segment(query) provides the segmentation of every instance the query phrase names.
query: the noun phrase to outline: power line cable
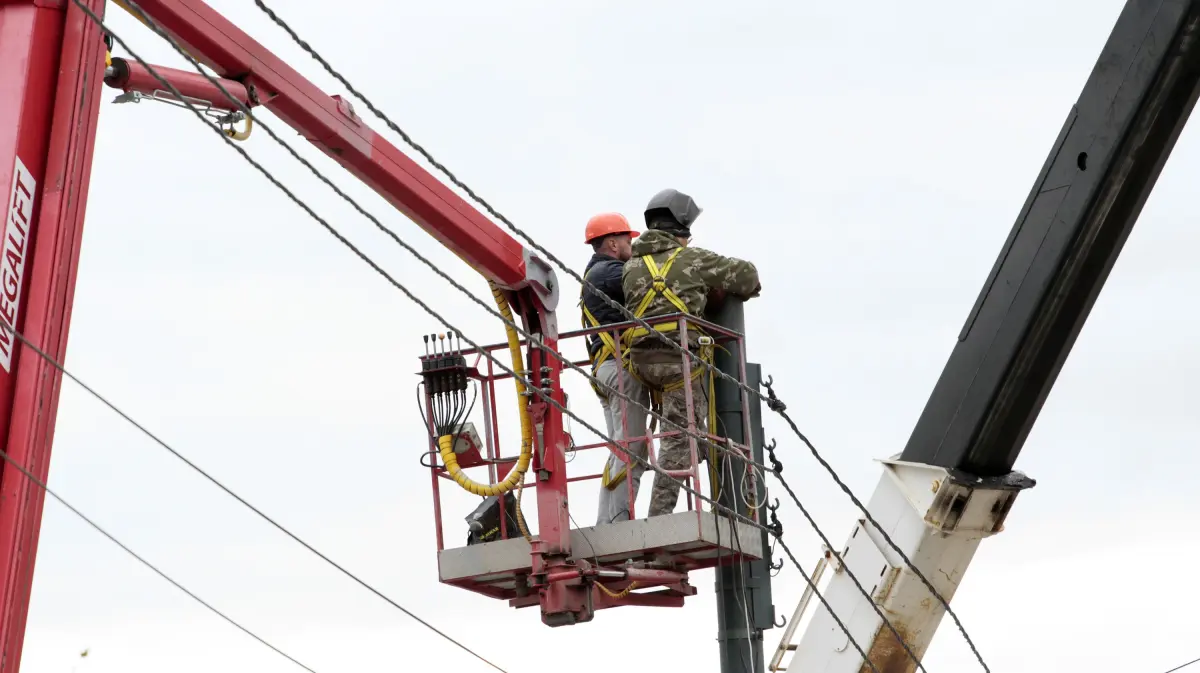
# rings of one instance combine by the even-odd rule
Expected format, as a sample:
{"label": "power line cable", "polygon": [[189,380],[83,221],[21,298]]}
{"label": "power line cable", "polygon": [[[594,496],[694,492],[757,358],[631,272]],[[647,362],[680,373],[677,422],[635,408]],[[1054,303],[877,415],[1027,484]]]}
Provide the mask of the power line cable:
{"label": "power line cable", "polygon": [[[531,335],[513,322],[506,319],[481,302],[471,293],[421,255],[357,203],[299,154],[276,134],[267,125],[256,119],[257,123],[275,140],[319,178],[376,225],[380,230],[387,234],[419,260],[423,262],[446,280],[454,287],[479,303],[511,327],[515,329],[528,339],[534,339]],[[241,154],[246,159],[302,207],[336,237],[381,274],[434,316],[440,320],[450,328],[455,329],[437,314],[432,311],[405,288],[400,285],[368,257],[360,251],[334,229],[312,211],[306,204],[299,200],[285,187],[253,160],[242,148],[238,147],[224,134],[218,131],[223,139]],[[250,109],[229,93],[219,81],[203,69],[198,62],[185,51],[148,16],[137,5],[132,5],[133,10],[139,15],[143,22],[150,27],[173,46],[179,54],[192,63],[198,72],[218,88],[235,106],[240,107],[247,116],[254,118]],[[851,571],[848,574],[871,606],[892,632],[913,661],[923,670],[923,666],[895,627],[879,607],[871,599],[870,595]],[[668,424],[677,428],[685,434],[689,434],[703,442],[723,451],[727,448],[714,443],[709,439],[691,431],[681,425],[674,423],[647,409],[650,413],[663,420],[664,424]],[[183,100],[180,93],[170,83],[156,73],[153,67],[140,58],[130,50],[131,55],[157,79],[171,90],[179,99]],[[583,425],[610,442],[614,441],[554,401],[550,402],[570,417],[580,420]],[[591,380],[595,380],[593,376],[559,354],[552,351],[547,351],[565,365],[579,372]],[[806,516],[809,522],[823,539],[828,539],[800,503],[794,492],[789,488],[789,492]],[[515,376],[517,374],[510,370],[488,353],[483,353],[503,370]],[[201,113],[185,100],[186,105],[203,120]],[[646,408],[628,396],[622,395],[628,400],[642,408]],[[683,486],[681,482],[666,474],[669,481]],[[751,463],[765,470],[766,466],[756,463]],[[468,340],[476,348],[482,350],[479,345]],[[749,460],[743,456],[735,454],[739,459]],[[532,384],[526,381],[527,385],[531,388],[535,388]],[[122,41],[122,46],[128,50],[128,46]],[[761,524],[751,523],[756,526],[762,528]],[[699,498],[704,499],[702,495],[695,493]],[[691,490],[684,486],[685,490]],[[777,478],[781,476],[776,473]]]}
{"label": "power line cable", "polygon": [[[255,4],[331,75],[342,84],[374,114],[409,145],[489,213],[515,233],[607,304],[647,331],[661,342],[681,353],[687,354],[687,350],[634,314],[625,306],[609,297],[592,283],[564,263],[475,192],[395,123],[354,86],[262,0],[255,0]],[[838,485],[882,535],[887,544],[893,549],[939,602],[952,619],[985,673],[990,673],[990,669],[957,615],[944,597],[892,539],[852,491],[785,412],[782,404],[734,377],[701,360],[694,360],[707,370],[768,404],[771,409],[782,416],[794,432]],[[776,478],[783,482],[783,476],[776,473]]]}
{"label": "power line cable", "polygon": [[[0,320],[0,328],[14,335],[16,339],[106,407],[147,437],[272,526],[338,571],[409,617],[487,665],[502,673],[508,672],[439,629],[341,565],[262,511],[174,448],[95,389],[68,370],[59,362],[6,323]],[[47,489],[47,493],[60,500],[54,493]],[[17,466],[24,472],[28,473],[23,467]],[[97,526],[89,520],[89,525]]]}
{"label": "power line cable", "polygon": [[[335,561],[252,504],[193,462],[86,383],[69,371],[60,363],[7,323],[0,321],[0,328],[13,334],[16,339],[119,416],[154,442],[275,528],[338,571],[423,626],[482,662],[502,673],[508,672],[431,624]],[[111,32],[91,10],[79,0],[73,0],[101,29],[107,32],[142,64],[150,68],[147,63],[133,53],[119,36]],[[183,98],[176,89],[174,94]],[[159,79],[165,84],[170,85],[164,80]]]}
{"label": "power line cable", "polygon": [[[515,322],[507,319],[493,307],[488,305],[439,267],[422,255],[342,190],[278,135],[266,124],[253,115],[250,109],[234,96],[214,77],[205,71],[196,60],[175,43],[172,39],[134,4],[133,9],[147,25],[160,34],[211,83],[219,89],[233,105],[237,106],[261,128],[305,167],[395,242],[458,290],[489,313],[517,331],[526,339],[533,339],[532,335]],[[612,391],[617,395],[662,422],[664,427],[668,426],[706,445],[765,471],[769,469],[764,464],[755,462],[751,458],[713,441],[707,437],[680,424],[673,422],[622,391]],[[601,384],[596,377],[557,352],[547,351],[559,362],[582,375],[593,383]],[[288,193],[273,177],[249,157],[247,153],[222,134],[223,138],[275,184]],[[136,59],[160,81],[178,95],[177,91],[164,79],[158,76],[151,66],[142,59]],[[330,231],[344,243],[349,244],[338,232]],[[187,105],[195,114],[201,114],[191,106]],[[775,472],[776,477],[782,481],[783,476]],[[708,363],[693,358],[693,362]],[[860,584],[860,590],[869,597]],[[361,258],[361,253],[351,246]],[[730,377],[722,372],[723,377]]]}
{"label": "power line cable", "polygon": [[[419,260],[445,279],[454,287],[477,303],[507,325],[515,329],[528,340],[532,341],[533,337],[519,325],[505,318],[493,308],[486,305],[476,297],[468,290],[434,264],[425,258],[411,246],[401,239],[392,231],[384,226],[378,219],[345,193],[335,184],[295,151],[290,145],[277,136],[270,127],[262,122],[256,120],[258,126],[262,128],[275,140],[319,178],[372,222],[380,229]],[[639,402],[623,392],[615,391],[618,395],[663,422],[664,426],[671,426],[683,433],[721,451],[725,451],[737,458],[765,471],[769,468],[738,453],[734,453],[724,446],[714,442],[705,436],[691,430],[684,426],[671,421],[664,416],[646,407]],[[904,639],[879,607],[873,603],[869,593],[853,572],[847,572],[848,576],[852,579],[859,591],[887,625],[919,668],[924,669],[919,660],[908,646]],[[805,516],[807,521],[811,525],[828,547],[833,548],[832,543],[799,500],[794,491],[788,487],[789,494]],[[233,104],[241,106],[240,102],[227,91],[216,79],[200,68],[198,63],[188,54],[176,46],[177,50],[196,67],[197,71],[222,91]],[[567,366],[580,373],[593,382],[599,383],[598,379],[559,354],[552,351],[547,351],[554,357]],[[144,61],[138,59],[141,64],[166,86],[170,87],[170,83],[158,76],[154,71],[153,67]],[[331,232],[350,247],[357,254],[374,267],[375,264],[335,232]],[[169,36],[152,24],[152,18],[142,14],[143,21],[159,32],[167,40],[173,42]],[[591,426],[584,425],[609,441],[615,443],[609,438]],[[568,418],[579,418],[566,409],[562,409]],[[247,159],[254,163],[240,147],[234,146]],[[245,113],[252,116],[251,110],[242,106]],[[232,145],[232,141],[222,135],[226,142]],[[264,172],[266,176],[274,181],[273,177]],[[470,342],[474,347],[479,348],[474,342]],[[489,359],[495,360],[489,354]],[[775,473],[781,480],[781,475]],[[841,556],[835,550],[835,555]],[[433,314],[441,320],[440,316]],[[525,382],[531,387],[531,383]],[[277,186],[283,187],[276,182]],[[448,327],[454,328],[447,323]],[[264,170],[259,166],[260,171]]]}
{"label": "power line cable", "polygon": [[0,458],[19,471],[29,480],[76,516],[147,568],[222,619],[263,645],[297,666],[311,673],[317,673],[314,669],[306,665],[247,628],[190,590],[122,542],[92,519],[66,500],[25,467],[17,462],[6,452],[0,449]]}
{"label": "power line cable", "polygon": [[[276,186],[341,242],[415,303],[450,329],[462,336],[461,332],[363,253],[300,199],[218,129],[206,123]],[[526,383],[535,394],[582,425],[610,442],[614,441],[582,418],[572,413],[538,387],[487,352],[477,343],[464,336],[463,340],[479,351],[502,371]],[[80,0],[73,0],[95,23],[101,27],[153,76],[204,121],[202,113],[183,97],[178,90],[149,64],[132,50],[124,40],[107,28],[101,20]],[[817,596],[830,612],[832,617],[873,671],[879,673],[877,668],[867,658],[864,650],[813,584],[812,579],[803,570],[795,556],[784,541],[776,540]],[[647,467],[688,492],[720,509],[726,509],[639,456],[633,456]],[[183,49],[135,5],[130,5],[156,33],[168,40],[177,51],[188,58]],[[740,520],[753,527],[770,531],[764,526],[754,521],[731,512]],[[22,340],[23,344],[31,347],[42,356],[54,361],[26,340]],[[221,85],[199,67],[201,73],[220,87]],[[61,365],[54,363],[59,370],[63,371]]]}
{"label": "power line cable", "polygon": [[[488,306],[455,280],[427,259],[380,222],[375,216],[368,212],[301,156],[293,148],[280,138],[265,124],[255,118],[256,124],[263,129],[306,167],[363,215],[373,222],[378,228],[458,290],[507,325],[515,329],[532,342],[532,336],[514,322],[506,319],[493,308]],[[791,423],[792,428],[826,469],[832,474],[835,480],[860,508],[871,522],[882,534],[898,554],[925,583],[930,592],[940,600],[954,620],[959,624],[959,628],[982,665],[985,671],[990,671],[967,635],[964,628],[950,609],[948,603],[937,590],[913,564],[906,555],[882,528],[860,501],[840,478],[829,463],[823,459],[812,444],[799,431],[795,424]],[[472,194],[471,190],[463,184],[422,148],[414,143],[405,133],[356,90],[345,78],[331,68],[307,43],[302,40],[268,8],[259,0],[255,0],[257,4],[292,35],[295,40],[353,93],[392,128],[405,138],[406,142],[415,148],[432,163],[440,167],[442,171],[460,187]],[[688,435],[705,444],[765,471],[771,470],[766,465],[754,461],[748,456],[733,452],[729,448],[717,443],[702,435],[668,419],[663,415],[652,410],[622,391],[612,391],[630,403],[648,412],[649,415],[660,420],[664,426],[671,426],[684,434]],[[870,593],[852,572],[848,572],[856,587],[895,636],[904,649],[921,670],[925,670],[919,659],[907,644],[906,640],[871,597]],[[840,561],[841,555],[800,501],[792,488],[778,472],[771,471],[783,485],[808,522]],[[208,78],[210,82],[219,88],[232,104],[242,108],[243,112],[249,116],[253,116],[252,112],[222,86],[219,81],[200,68],[199,64],[185,52],[177,47],[177,50],[195,66],[198,72]],[[491,213],[532,243],[537,249],[543,252],[557,264],[578,279],[578,276],[550,253],[538,245],[485,202],[475,196],[475,198]],[[741,389],[748,390],[761,399],[767,400],[770,407],[775,411],[778,400],[766,396],[727,374],[692,356],[691,361],[702,365],[719,374],[723,378],[735,382]],[[578,372],[591,381],[600,383],[593,375],[559,354],[550,351],[551,355],[569,368]],[[625,315],[633,316],[627,309],[602,295],[609,303],[620,308]],[[689,352],[668,339],[674,348],[681,353]],[[159,33],[169,41],[174,42],[164,31]],[[604,434],[584,424],[604,439]],[[635,317],[633,321],[645,325],[649,324]],[[663,338],[660,332],[651,328],[651,332]],[[149,17],[143,13],[142,18],[146,21],[150,21]],[[244,153],[241,148],[234,148]],[[791,417],[785,417],[789,422]],[[143,66],[150,67],[143,62]]]}
{"label": "power line cable", "polygon": [[[531,334],[515,321],[507,319],[493,306],[489,305],[405,241],[357,202],[286,142],[239,100],[235,97],[214,77],[205,71],[198,62],[174,43],[172,38],[154,24],[148,15],[140,14],[146,23],[172,44],[195,68],[203,76],[221,91],[232,104],[238,107],[273,139],[314,175],[371,222],[383,233],[466,297],[506,325],[516,330],[526,339],[533,338]],[[721,444],[714,442],[702,434],[672,421],[622,391],[612,391],[617,395],[661,422],[719,451],[729,453],[739,460],[748,461],[753,460]],[[603,385],[594,375],[557,352],[548,351],[550,355],[566,367],[579,373],[593,383]],[[227,142],[272,182],[287,192],[268,172],[251,159],[245,151],[226,138]],[[135,56],[139,63],[149,70],[153,70],[152,66]],[[154,76],[165,86],[172,86],[155,72]],[[766,470],[766,465],[751,462],[758,468]],[[342,242],[348,244],[339,233],[333,232]],[[692,355],[692,362],[703,362]],[[194,113],[200,114],[197,110],[188,105]],[[135,5],[130,5],[134,10],[141,12]],[[361,257],[357,249],[351,248]]]}
{"label": "power line cable", "polygon": [[1200,658],[1198,658],[1177,667],[1169,670],[1164,673],[1174,673],[1181,670],[1194,664],[1200,663]]}
{"label": "power line cable", "polygon": [[[645,329],[662,343],[680,353],[688,353],[685,349],[658,330],[652,328],[649,322],[634,315],[628,308],[607,296],[604,292],[559,259],[501,213],[466,184],[378,108],[335,69],[306,41],[301,38],[289,25],[261,0],[255,0],[255,4],[265,13],[332,76],[342,84],[374,114],[441,173],[496,219],[524,240],[583,286],[591,290],[610,307],[616,309],[632,322]],[[768,401],[762,393],[708,363],[701,363],[707,371],[736,385],[741,389],[763,401]]]}
{"label": "power line cable", "polygon": [[[504,317],[493,307],[489,306],[443,270],[422,255],[353,199],[297,152],[292,146],[282,139],[266,124],[253,115],[251,110],[230,94],[218,80],[201,68],[198,62],[183,50],[145,15],[138,10],[143,21],[171,43],[195,68],[225,95],[227,99],[255,121],[257,126],[261,128],[311,172],[395,242],[463,294],[506,325],[516,330],[526,339],[534,339],[532,335],[515,322]],[[612,392],[662,422],[664,427],[668,426],[708,446],[765,471],[769,469],[765,465],[680,424],[670,420],[622,391]],[[601,384],[596,377],[557,352],[547,351],[550,355],[567,367],[579,373],[595,384]],[[228,143],[278,187],[295,200],[294,196],[240,148],[222,134]],[[152,66],[140,59],[136,59],[161,82],[173,90],[169,82],[157,75]],[[350,246],[352,251],[374,266],[359,250]],[[350,245],[338,232],[330,231],[343,243]],[[575,417],[568,411],[568,418]],[[783,477],[776,472],[777,479]]]}
{"label": "power line cable", "polygon": [[[376,226],[381,231],[454,288],[506,325],[518,331],[527,340],[535,338],[519,324],[506,318],[410,245],[348,195],[257,117],[235,97],[214,77],[205,71],[196,60],[180,47],[146,15],[135,5],[130,6],[139,13],[144,22],[167,40],[205,77],[225,95],[230,102],[237,106],[273,139],[319,179]],[[664,424],[709,446],[766,471],[766,466],[722,444],[714,442],[705,435],[672,421],[622,391],[612,391],[617,395]],[[221,132],[222,138],[274,184],[295,201],[296,197],[267,171],[231,140]],[[555,351],[547,351],[551,356],[571,370],[579,373],[593,383],[603,385],[594,375]],[[374,263],[366,257],[337,231],[326,229],[374,268]],[[134,55],[136,60],[174,93],[178,91],[147,63]],[[188,102],[186,106],[203,119],[203,115]],[[311,215],[321,221],[306,205],[297,201]]]}
{"label": "power line cable", "polygon": [[[474,299],[474,295],[464,288],[422,256],[356,203],[302,157],[297,154],[289,145],[272,132],[270,128],[254,117],[247,107],[230,94],[217,80],[202,69],[199,64],[188,54],[147,15],[139,7],[131,4],[131,8],[142,18],[143,22],[165,39],[183,56],[195,66],[198,72],[221,90],[231,102],[242,109],[249,116],[255,119],[257,125],[264,128],[277,142],[281,144],[316,175],[370,219],[382,230],[416,257],[428,265],[450,282],[453,286]],[[250,163],[316,220],[341,242],[412,300],[450,329],[462,334],[461,330],[457,329],[392,277],[349,241],[281,183],[217,128],[213,127],[205,122]],[[507,367],[475,342],[464,338],[471,345],[495,364],[503,371],[525,382],[529,388],[560,411],[577,420],[584,426],[611,443],[617,443],[612,438],[607,436],[548,396],[526,379]],[[203,115],[190,102],[183,98],[179,91],[168,81],[157,73],[153,67],[131,50],[123,40],[109,31],[110,35],[138,61],[153,76],[165,86],[203,121]],[[924,670],[918,659],[879,607],[871,600],[869,595],[852,573],[848,573],[876,612],[896,636],[901,645],[918,666]],[[654,470],[664,476],[667,480],[680,486],[688,492],[720,509],[724,509],[723,507],[684,484],[679,480],[652,466]],[[553,351],[547,351],[551,355],[590,378],[589,374]],[[804,572],[786,544],[779,540],[780,544],[803,576]],[[817,594],[838,624],[846,629],[839,618],[818,592]],[[761,524],[745,517],[737,516],[755,528],[770,530]],[[500,316],[505,323],[515,328],[529,339],[530,335],[513,322],[505,320]],[[704,437],[692,435],[703,441],[722,450],[727,450]],[[690,434],[687,429],[669,421],[665,422],[679,428],[684,432]],[[866,655],[855,641],[856,647],[865,660]],[[815,526],[815,522],[810,517],[809,521]],[[761,464],[754,464],[765,469]],[[79,5],[79,0],[73,0]],[[795,499],[795,494],[789,490]],[[639,461],[644,460],[637,456]],[[89,15],[94,16],[89,10]],[[873,670],[875,665],[871,664]],[[818,532],[822,534],[818,527]]]}
{"label": "power line cable", "polygon": [[[271,127],[253,115],[250,109],[229,93],[219,81],[203,69],[198,62],[174,43],[147,15],[141,14],[143,21],[175,46],[177,51],[194,66],[197,71],[221,91],[231,103],[238,107],[272,138],[319,179],[376,226],[381,231],[453,287],[494,317],[515,330],[526,339],[533,339],[532,335],[514,321],[506,318],[494,307],[490,306],[388,228],[376,217],[365,209],[275,133]],[[736,459],[749,463],[766,471],[766,466],[722,444],[714,442],[706,436],[670,420],[622,391],[612,392],[662,422],[665,427],[670,427],[716,450],[730,454]],[[548,351],[551,356],[571,370],[579,373],[593,383],[603,385],[593,374],[556,352]],[[243,150],[222,134],[223,138],[248,161],[294,200],[293,196]],[[170,83],[157,75],[152,66],[140,59],[136,59],[165,85],[174,90]],[[339,232],[333,231],[334,235],[345,244],[350,245]],[[352,250],[359,256],[364,256],[351,245]],[[199,115],[198,111],[193,108],[193,112]]]}

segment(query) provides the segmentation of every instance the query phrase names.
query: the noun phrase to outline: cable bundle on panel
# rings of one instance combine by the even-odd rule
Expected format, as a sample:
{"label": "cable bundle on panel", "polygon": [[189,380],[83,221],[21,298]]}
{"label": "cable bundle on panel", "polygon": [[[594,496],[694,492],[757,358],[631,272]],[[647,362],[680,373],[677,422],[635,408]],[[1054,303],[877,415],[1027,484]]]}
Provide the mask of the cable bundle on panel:
{"label": "cable bundle on panel", "polygon": [[[532,459],[533,430],[525,397],[525,386],[519,377],[514,379],[521,422],[522,443],[520,452],[508,475],[498,483],[483,484],[468,478],[459,463],[459,445],[467,441],[463,431],[478,394],[478,388],[470,385],[470,374],[463,352],[461,333],[455,346],[455,331],[444,334],[425,335],[426,355],[422,360],[422,383],[431,407],[431,418],[425,420],[433,432],[438,454],[448,475],[465,491],[487,498],[502,498],[516,488],[515,511],[511,514],[525,540],[532,540],[521,509],[524,479]],[[521,363],[520,343],[515,332],[509,329],[509,349],[515,363]],[[511,315],[507,302],[499,288],[493,285],[493,291],[498,304]],[[487,531],[479,540],[487,540],[497,531]],[[475,391],[468,404],[468,388]]]}

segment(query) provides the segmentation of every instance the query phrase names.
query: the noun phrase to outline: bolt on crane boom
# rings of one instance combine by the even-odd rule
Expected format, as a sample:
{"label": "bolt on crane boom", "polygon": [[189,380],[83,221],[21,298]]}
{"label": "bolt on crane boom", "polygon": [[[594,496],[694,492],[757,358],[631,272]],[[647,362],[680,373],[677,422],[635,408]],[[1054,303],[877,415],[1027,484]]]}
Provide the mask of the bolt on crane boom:
{"label": "bolt on crane boom", "polygon": [[902,454],[882,462],[885,471],[866,507],[878,524],[860,519],[838,555],[828,549],[819,569],[833,572],[823,595],[868,652],[869,664],[851,647],[825,607],[816,607],[806,628],[797,635],[796,623],[806,611],[811,592],[806,592],[771,662],[771,671],[847,673],[876,669],[882,673],[911,673],[918,665],[844,571],[867,578],[872,599],[915,655],[922,658],[948,608],[931,590],[950,601],[983,538],[999,533],[1017,494],[1035,482],[1012,469],[1045,400],[1200,94],[1200,0],[1127,0],[1078,100],[1068,115]]}

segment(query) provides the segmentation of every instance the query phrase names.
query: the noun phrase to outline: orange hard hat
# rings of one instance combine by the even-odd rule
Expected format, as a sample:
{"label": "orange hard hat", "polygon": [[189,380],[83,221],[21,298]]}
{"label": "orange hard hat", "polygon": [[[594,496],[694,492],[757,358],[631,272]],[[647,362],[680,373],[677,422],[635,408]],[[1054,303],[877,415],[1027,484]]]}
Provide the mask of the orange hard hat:
{"label": "orange hard hat", "polygon": [[587,222],[585,230],[585,243],[590,243],[594,240],[603,236],[619,233],[628,233],[632,239],[640,234],[633,230],[625,217],[618,213],[603,213],[593,217]]}

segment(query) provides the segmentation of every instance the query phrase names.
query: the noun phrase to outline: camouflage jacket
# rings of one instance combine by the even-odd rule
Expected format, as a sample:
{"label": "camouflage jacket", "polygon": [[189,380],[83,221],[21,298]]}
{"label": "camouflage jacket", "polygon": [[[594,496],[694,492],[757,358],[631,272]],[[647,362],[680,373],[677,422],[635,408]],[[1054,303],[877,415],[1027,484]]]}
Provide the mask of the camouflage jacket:
{"label": "camouflage jacket", "polygon": [[[674,236],[657,230],[649,230],[633,241],[632,258],[624,266],[622,278],[626,307],[634,313],[652,287],[652,276],[642,257],[650,254],[660,270],[674,249],[681,248],[666,276],[667,286],[676,294],[692,315],[703,316],[710,292],[716,290],[745,299],[757,296],[760,290],[760,281],[756,267],[750,262],[722,256],[702,248],[681,246]],[[662,294],[656,294],[643,314],[643,318],[679,313],[679,309]],[[647,337],[641,337],[634,344],[644,341]]]}

